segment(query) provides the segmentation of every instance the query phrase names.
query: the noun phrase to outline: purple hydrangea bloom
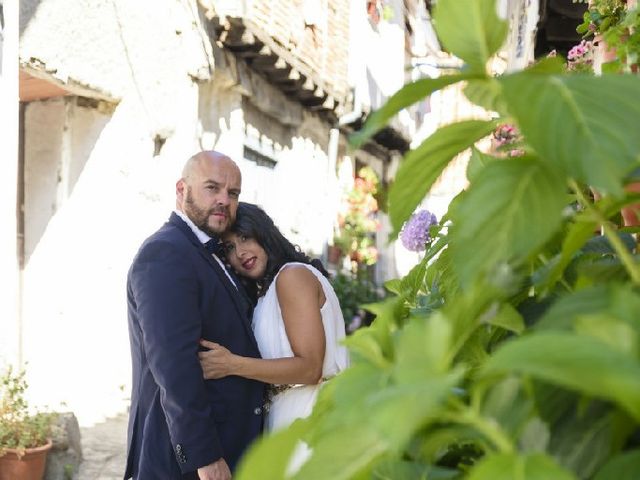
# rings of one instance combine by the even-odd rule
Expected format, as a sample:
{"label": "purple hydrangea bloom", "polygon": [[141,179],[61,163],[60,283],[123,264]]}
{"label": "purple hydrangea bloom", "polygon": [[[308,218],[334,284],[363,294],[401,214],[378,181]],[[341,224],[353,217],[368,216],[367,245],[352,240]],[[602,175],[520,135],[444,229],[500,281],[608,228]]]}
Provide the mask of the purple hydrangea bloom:
{"label": "purple hydrangea bloom", "polygon": [[401,240],[404,247],[411,251],[419,252],[425,250],[427,244],[431,239],[429,228],[438,223],[436,216],[432,213],[425,209],[419,211],[411,216],[409,220],[405,223],[400,234]]}

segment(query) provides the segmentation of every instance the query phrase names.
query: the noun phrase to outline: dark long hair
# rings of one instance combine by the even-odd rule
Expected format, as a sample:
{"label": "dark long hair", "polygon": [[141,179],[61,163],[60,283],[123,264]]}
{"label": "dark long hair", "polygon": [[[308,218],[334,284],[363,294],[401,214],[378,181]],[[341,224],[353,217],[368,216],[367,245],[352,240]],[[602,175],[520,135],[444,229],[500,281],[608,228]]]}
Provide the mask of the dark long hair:
{"label": "dark long hair", "polygon": [[297,262],[311,265],[328,278],[329,274],[319,259],[312,259],[302,252],[298,246],[292,244],[279,230],[269,215],[257,205],[244,202],[239,202],[236,219],[234,223],[229,230],[232,233],[256,240],[265,251],[267,255],[267,264],[265,274],[262,279],[254,282],[242,280],[254,299],[265,294],[276,275],[285,263],[292,262]]}

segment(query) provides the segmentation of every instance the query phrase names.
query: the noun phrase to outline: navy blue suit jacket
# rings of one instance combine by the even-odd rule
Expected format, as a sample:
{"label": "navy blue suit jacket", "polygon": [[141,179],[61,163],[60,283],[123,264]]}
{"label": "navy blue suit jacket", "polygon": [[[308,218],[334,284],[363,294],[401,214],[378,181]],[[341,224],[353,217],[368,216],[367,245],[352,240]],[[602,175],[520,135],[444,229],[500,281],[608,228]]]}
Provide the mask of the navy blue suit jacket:
{"label": "navy blue suit jacket", "polygon": [[129,326],[133,379],[128,434],[128,454],[125,479],[158,480],[197,478],[196,470],[221,458],[225,459],[232,471],[246,447],[261,432],[264,383],[231,375],[218,380],[204,380],[197,354],[201,337],[222,344],[235,354],[259,358],[259,352],[250,324],[251,306],[229,280],[221,267],[207,251],[186,223],[174,213],[163,227],[145,241],[138,252],[129,271],[127,285]]}

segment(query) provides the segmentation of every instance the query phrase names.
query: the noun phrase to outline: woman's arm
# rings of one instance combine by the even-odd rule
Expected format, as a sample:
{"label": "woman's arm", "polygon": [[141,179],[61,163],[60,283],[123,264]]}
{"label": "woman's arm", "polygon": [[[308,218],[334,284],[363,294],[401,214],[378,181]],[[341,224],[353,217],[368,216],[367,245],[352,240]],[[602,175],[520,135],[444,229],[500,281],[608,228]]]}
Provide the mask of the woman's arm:
{"label": "woman's arm", "polygon": [[289,358],[267,359],[259,359],[239,356],[232,353],[223,346],[204,340],[200,344],[211,349],[199,354],[205,378],[221,378],[232,374],[274,384],[315,384],[321,380],[325,348],[325,339],[320,310],[325,300],[321,285],[315,276],[306,267],[293,266],[287,268],[280,273],[276,281],[276,290],[286,331],[294,356]]}

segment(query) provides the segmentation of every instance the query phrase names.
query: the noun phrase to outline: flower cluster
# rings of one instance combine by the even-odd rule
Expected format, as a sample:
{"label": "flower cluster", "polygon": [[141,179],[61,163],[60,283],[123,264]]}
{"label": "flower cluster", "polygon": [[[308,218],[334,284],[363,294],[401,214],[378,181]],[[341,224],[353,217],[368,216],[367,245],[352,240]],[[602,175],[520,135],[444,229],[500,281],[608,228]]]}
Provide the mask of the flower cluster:
{"label": "flower cluster", "polygon": [[435,215],[424,208],[411,216],[405,223],[400,234],[401,241],[405,248],[411,251],[419,252],[425,250],[427,244],[431,241],[430,228],[432,225],[436,225],[438,221]]}
{"label": "flower cluster", "polygon": [[493,133],[493,137],[495,138],[497,146],[514,143],[518,138],[519,134],[515,126],[508,124],[502,124],[496,128],[496,129]]}
{"label": "flower cluster", "polygon": [[359,170],[358,175],[355,179],[353,188],[347,192],[344,201],[344,210],[338,217],[340,230],[334,239],[334,243],[355,262],[370,265],[376,262],[378,258],[378,251],[375,245],[376,241],[375,234],[379,228],[379,222],[377,218],[378,204],[374,196],[378,189],[378,180],[374,171],[369,167],[364,167]]}
{"label": "flower cluster", "polygon": [[593,42],[582,40],[581,42],[570,49],[567,55],[567,70],[575,72],[593,72],[593,59],[594,49]]}
{"label": "flower cluster", "polygon": [[501,151],[506,150],[508,156],[512,157],[516,156],[520,156],[524,154],[524,150],[517,148],[512,148],[506,149],[504,145],[510,145],[519,143],[522,138],[520,133],[514,125],[508,124],[502,124],[495,129],[493,133],[494,148]]}

